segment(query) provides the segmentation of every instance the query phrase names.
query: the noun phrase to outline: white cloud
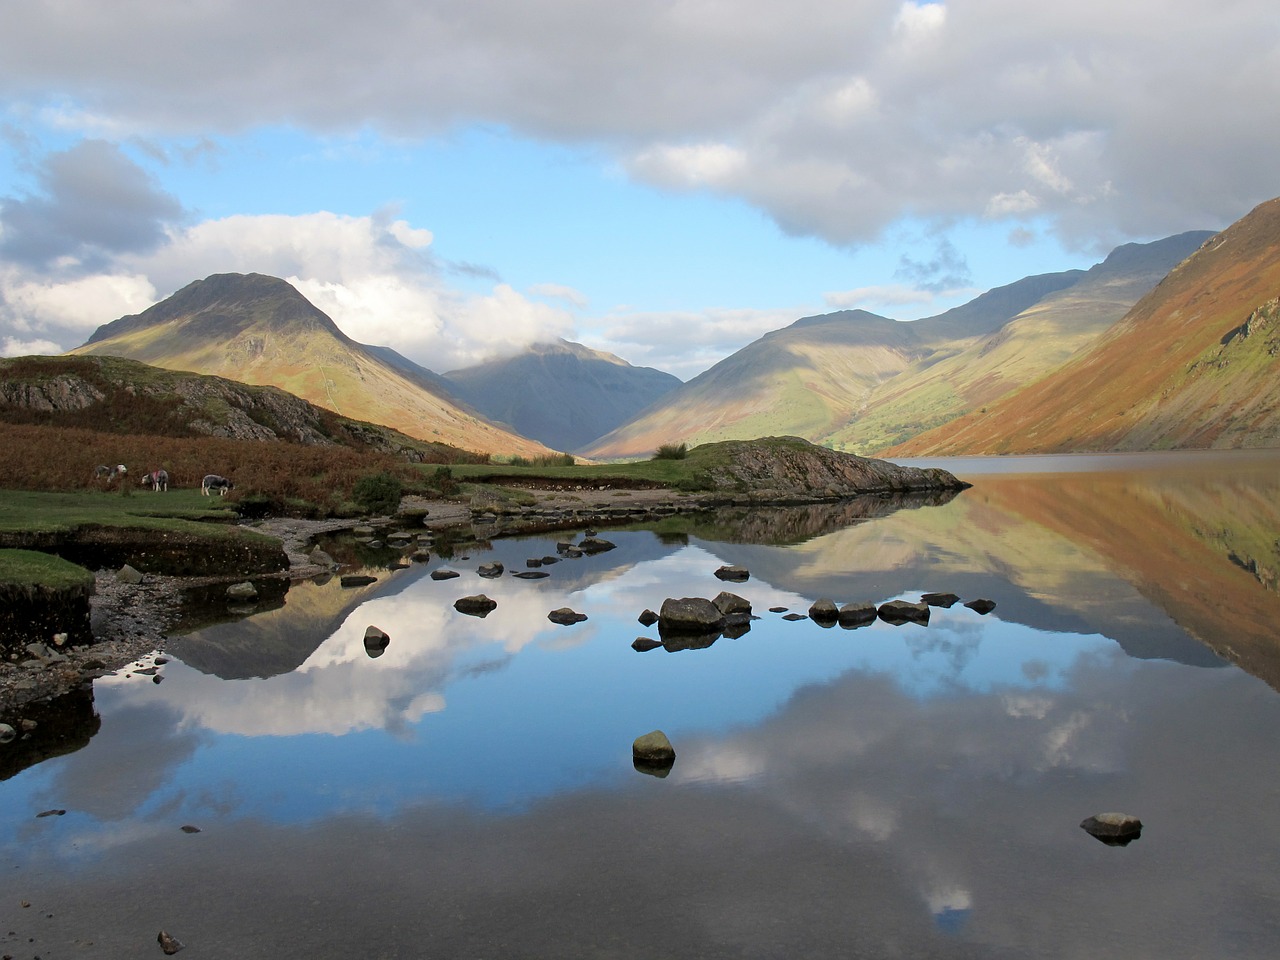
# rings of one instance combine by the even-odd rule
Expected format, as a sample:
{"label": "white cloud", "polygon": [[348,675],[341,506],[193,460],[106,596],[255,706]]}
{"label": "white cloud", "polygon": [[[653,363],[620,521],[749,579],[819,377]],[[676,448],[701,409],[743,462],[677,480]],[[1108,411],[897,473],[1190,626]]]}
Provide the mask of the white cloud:
{"label": "white cloud", "polygon": [[886,306],[919,305],[932,303],[935,299],[935,294],[904,285],[872,285],[844,291],[826,292],[823,297],[825,305],[834,309],[860,308],[878,312]]}
{"label": "white cloud", "polygon": [[22,341],[12,337],[4,337],[0,349],[0,356],[8,358],[36,355],[55,355],[63,352],[61,346],[51,341],[39,339],[27,341]]}

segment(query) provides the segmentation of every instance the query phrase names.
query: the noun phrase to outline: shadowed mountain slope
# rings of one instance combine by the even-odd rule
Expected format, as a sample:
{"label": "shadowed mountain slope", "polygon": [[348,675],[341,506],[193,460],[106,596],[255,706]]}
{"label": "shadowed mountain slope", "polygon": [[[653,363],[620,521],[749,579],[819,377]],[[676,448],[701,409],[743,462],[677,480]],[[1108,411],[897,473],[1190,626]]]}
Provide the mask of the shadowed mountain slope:
{"label": "shadowed mountain slope", "polygon": [[548,452],[546,447],[497,427],[458,405],[425,376],[408,373],[342,333],[332,320],[284,280],[257,274],[220,274],[192,283],[140,314],[124,317],[100,327],[86,343],[70,353],[121,356],[165,368],[221,376],[252,384],[274,386],[347,417],[390,426],[410,436],[478,452],[536,455]]}
{"label": "shadowed mountain slope", "polygon": [[517,432],[561,451],[573,451],[612,430],[681,384],[677,377],[652,368],[636,367],[611,354],[563,340],[533,345],[517,355],[446,373],[443,380],[451,393],[494,421],[510,425]]}
{"label": "shadowed mountain slope", "polygon": [[898,455],[1280,446],[1280,395],[1275,388],[1280,371],[1280,199],[1265,203],[1202,246],[1085,351],[1045,377],[992,405],[893,448]]}

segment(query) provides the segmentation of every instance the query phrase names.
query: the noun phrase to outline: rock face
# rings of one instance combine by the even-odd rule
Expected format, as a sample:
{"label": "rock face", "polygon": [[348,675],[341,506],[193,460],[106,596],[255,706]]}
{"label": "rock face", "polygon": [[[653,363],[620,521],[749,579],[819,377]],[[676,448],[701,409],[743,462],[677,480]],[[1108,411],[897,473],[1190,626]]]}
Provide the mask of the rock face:
{"label": "rock face", "polygon": [[901,466],[885,461],[836,452],[796,437],[771,437],[750,441],[727,441],[706,446],[714,448],[716,464],[707,471],[718,489],[745,489],[758,499],[772,501],[834,499],[870,493],[964,489],[971,486],[943,469]]}

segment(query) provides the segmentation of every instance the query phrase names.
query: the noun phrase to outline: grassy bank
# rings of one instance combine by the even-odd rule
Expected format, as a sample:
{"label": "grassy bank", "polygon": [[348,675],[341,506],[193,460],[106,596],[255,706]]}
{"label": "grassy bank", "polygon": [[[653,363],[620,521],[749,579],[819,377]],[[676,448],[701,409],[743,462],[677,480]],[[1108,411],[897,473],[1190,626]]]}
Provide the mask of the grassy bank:
{"label": "grassy bank", "polygon": [[94,582],[94,575],[84,568],[53,555],[32,551],[9,549],[0,549],[0,592],[10,589],[29,592],[36,587],[54,591],[73,590],[89,591]]}
{"label": "grassy bank", "polygon": [[237,516],[222,500],[202,496],[198,490],[174,490],[159,494],[140,490],[123,497],[117,489],[109,492],[94,490],[47,492],[0,490],[0,535],[8,533],[52,534],[67,533],[86,527],[118,527],[186,533],[197,531],[211,535],[230,535],[231,529],[225,526]]}

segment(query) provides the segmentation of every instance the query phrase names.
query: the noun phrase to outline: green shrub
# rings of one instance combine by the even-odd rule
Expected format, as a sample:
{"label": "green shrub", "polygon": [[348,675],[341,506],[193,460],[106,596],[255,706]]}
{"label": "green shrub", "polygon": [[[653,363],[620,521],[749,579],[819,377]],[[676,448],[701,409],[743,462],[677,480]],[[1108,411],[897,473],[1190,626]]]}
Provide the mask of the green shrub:
{"label": "green shrub", "polygon": [[460,491],[460,486],[454,478],[452,470],[446,466],[440,466],[425,480],[425,486],[430,490],[443,497],[456,496]]}
{"label": "green shrub", "polygon": [[353,489],[353,500],[370,513],[394,513],[398,510],[402,491],[402,482],[398,477],[386,472],[363,476],[357,481]]}
{"label": "green shrub", "polygon": [[651,459],[658,460],[684,460],[688,455],[689,450],[687,443],[683,443],[677,444],[664,444],[659,446]]}

